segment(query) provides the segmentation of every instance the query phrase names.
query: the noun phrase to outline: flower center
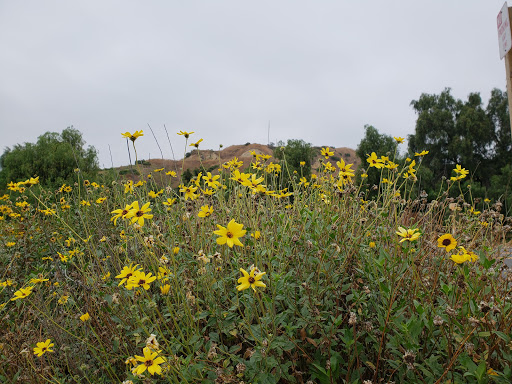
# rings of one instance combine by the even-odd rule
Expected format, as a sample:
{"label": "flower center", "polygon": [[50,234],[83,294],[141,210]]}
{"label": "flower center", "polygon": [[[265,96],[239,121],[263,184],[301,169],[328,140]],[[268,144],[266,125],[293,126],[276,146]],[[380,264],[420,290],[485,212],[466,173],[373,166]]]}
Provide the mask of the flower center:
{"label": "flower center", "polygon": [[248,278],[248,282],[251,284],[254,284],[256,280],[255,279],[255,278],[251,276],[251,277]]}
{"label": "flower center", "polygon": [[139,286],[141,286],[147,283],[146,282],[144,279],[140,279],[138,283]]}
{"label": "flower center", "polygon": [[450,245],[451,244],[451,240],[449,239],[444,239],[442,243],[443,247],[444,245],[445,247]]}
{"label": "flower center", "polygon": [[136,214],[137,217],[140,217],[144,215],[144,212],[142,211],[138,211]]}
{"label": "flower center", "polygon": [[128,212],[127,210],[123,210],[121,216],[125,216]]}
{"label": "flower center", "polygon": [[233,234],[232,233],[228,231],[226,235],[228,238],[233,238]]}
{"label": "flower center", "polygon": [[149,359],[150,360],[146,360],[144,363],[146,367],[149,367],[153,365],[153,360]]}

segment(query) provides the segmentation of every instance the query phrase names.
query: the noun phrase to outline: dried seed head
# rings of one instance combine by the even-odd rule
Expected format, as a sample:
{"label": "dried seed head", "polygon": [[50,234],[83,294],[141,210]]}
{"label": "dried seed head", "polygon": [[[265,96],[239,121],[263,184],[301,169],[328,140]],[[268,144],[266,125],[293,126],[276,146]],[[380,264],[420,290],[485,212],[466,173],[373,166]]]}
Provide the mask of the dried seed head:
{"label": "dried seed head", "polygon": [[456,316],[457,313],[458,312],[449,306],[446,307],[446,312],[448,315],[453,317]]}
{"label": "dried seed head", "polygon": [[476,327],[480,322],[479,320],[473,317],[471,317],[467,320],[470,322],[471,326]]}
{"label": "dried seed head", "polygon": [[474,344],[469,342],[466,342],[464,345],[465,350],[469,353],[472,353],[474,350]]}
{"label": "dried seed head", "polygon": [[404,353],[403,358],[403,359],[409,369],[414,369],[413,363],[414,363],[415,358],[416,354],[412,351],[408,350]]}
{"label": "dried seed head", "polygon": [[484,313],[486,313],[491,309],[489,305],[486,301],[482,300],[478,306],[479,310]]}
{"label": "dried seed head", "polygon": [[437,315],[435,316],[433,321],[434,325],[438,326],[442,326],[444,322],[444,321],[441,316]]}
{"label": "dried seed head", "polygon": [[357,323],[357,317],[355,312],[350,312],[350,316],[348,321],[349,325],[356,325]]}

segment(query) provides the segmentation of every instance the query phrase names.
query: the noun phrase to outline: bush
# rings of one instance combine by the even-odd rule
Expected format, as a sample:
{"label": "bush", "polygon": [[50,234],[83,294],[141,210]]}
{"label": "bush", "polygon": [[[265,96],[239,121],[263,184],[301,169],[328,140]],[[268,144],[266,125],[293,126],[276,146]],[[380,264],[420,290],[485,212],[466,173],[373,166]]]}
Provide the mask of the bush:
{"label": "bush", "polygon": [[[151,183],[95,183],[92,179],[57,191],[27,185],[0,199],[0,318],[3,327],[0,353],[5,364],[0,364],[0,382],[67,382],[200,383],[326,383],[511,383],[512,375],[510,280],[503,275],[503,252],[510,229],[499,205],[490,203],[479,213],[461,179],[446,185],[429,204],[424,196],[410,197],[418,188],[420,164],[367,170],[378,175],[378,195],[371,201],[363,192],[370,187],[365,183],[355,185],[338,170],[308,178],[307,183],[287,185],[294,195],[283,192],[274,162],[244,175],[236,173],[242,165],[234,161],[215,181],[202,179],[182,188],[182,195],[171,188],[154,189]],[[292,168],[286,161],[294,156],[283,148],[282,170]],[[44,341],[55,344],[50,351],[41,351]],[[38,196],[32,205],[25,200],[31,194]],[[303,148],[302,143],[291,143],[290,148]]]}
{"label": "bush", "polygon": [[82,134],[71,126],[62,131],[62,133],[48,132],[40,136],[35,144],[31,143],[18,144],[12,148],[7,148],[0,158],[0,190],[5,188],[8,182],[30,178],[38,175],[45,186],[55,188],[65,183],[72,183],[77,179],[75,170],[79,169],[84,178],[94,178],[99,169],[96,149],[92,147],[84,148],[85,143],[82,138]]}

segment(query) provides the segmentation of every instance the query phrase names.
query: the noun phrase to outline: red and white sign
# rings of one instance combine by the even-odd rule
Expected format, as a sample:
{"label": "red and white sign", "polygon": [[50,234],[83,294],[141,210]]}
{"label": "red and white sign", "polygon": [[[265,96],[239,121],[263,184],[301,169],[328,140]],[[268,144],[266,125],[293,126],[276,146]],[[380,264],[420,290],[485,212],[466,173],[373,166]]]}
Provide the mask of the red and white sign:
{"label": "red and white sign", "polygon": [[502,8],[497,17],[497,23],[499,43],[500,57],[501,59],[509,52],[512,47],[512,37],[508,7],[506,1]]}

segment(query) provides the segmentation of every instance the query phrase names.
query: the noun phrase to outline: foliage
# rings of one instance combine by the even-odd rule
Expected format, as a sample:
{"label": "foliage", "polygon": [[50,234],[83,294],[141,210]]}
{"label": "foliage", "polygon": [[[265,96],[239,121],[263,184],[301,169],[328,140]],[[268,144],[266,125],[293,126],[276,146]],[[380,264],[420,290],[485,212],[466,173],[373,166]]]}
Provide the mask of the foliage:
{"label": "foliage", "polygon": [[[178,191],[157,186],[153,178],[101,185],[78,174],[77,184],[64,186],[57,191],[22,182],[11,186],[9,194],[0,197],[0,318],[2,323],[0,381],[32,383],[48,382],[141,383],[323,383],[510,383],[512,379],[510,276],[502,274],[505,240],[511,228],[499,202],[473,201],[470,189],[463,187],[467,171],[456,167],[457,180],[443,186],[430,202],[418,192],[423,156],[397,167],[381,152],[366,172],[379,175],[377,196],[369,202],[366,181],[353,184],[350,164],[332,166],[326,160],[317,174],[281,189],[279,174],[290,168],[285,155],[281,167],[260,155],[255,156],[248,173],[241,172],[242,162],[235,159],[221,165],[221,174],[193,179]],[[167,176],[164,168],[157,173],[163,178]]]}
{"label": "foliage", "polygon": [[446,88],[440,95],[430,94],[422,94],[418,100],[414,100],[410,103],[418,115],[415,134],[409,136],[409,150],[411,154],[424,150],[428,150],[430,155],[424,164],[433,172],[432,187],[443,177],[449,177],[451,170],[456,164],[460,164],[472,170],[472,178],[486,187],[490,186],[492,176],[499,173],[500,169],[512,161],[510,129],[507,98],[506,93],[496,89],[492,91],[490,100],[485,110],[479,93],[471,93],[466,101],[456,100]]}
{"label": "foliage", "polygon": [[[280,140],[274,150],[274,157],[280,160],[286,160],[285,163],[287,167],[287,170],[284,174],[284,183],[286,184],[289,177],[295,174],[299,175],[303,177],[309,178],[311,174],[311,165],[314,154],[314,150],[310,143],[306,143],[304,140],[292,139],[288,139],[286,145]],[[302,161],[305,165],[300,165]]]}
{"label": "foliage", "polygon": [[[373,152],[393,158],[394,158],[399,154],[395,153],[397,144],[394,138],[389,135],[379,133],[377,129],[370,125],[364,125],[365,133],[356,150],[356,154],[361,160],[362,164],[357,175],[357,180],[361,181],[360,175],[366,171],[368,167],[368,163],[366,161],[367,157]],[[371,173],[366,181],[369,186],[379,185],[380,174],[375,173]]]}
{"label": "foliage", "polygon": [[66,183],[71,183],[75,177],[75,169],[79,169],[85,177],[94,177],[98,170],[97,151],[92,147],[84,148],[85,143],[80,132],[71,126],[63,130],[61,134],[53,132],[47,132],[39,137],[36,143],[17,144],[12,148],[6,148],[0,159],[0,188],[4,189],[8,182],[29,178],[38,175],[46,186],[56,187]]}

